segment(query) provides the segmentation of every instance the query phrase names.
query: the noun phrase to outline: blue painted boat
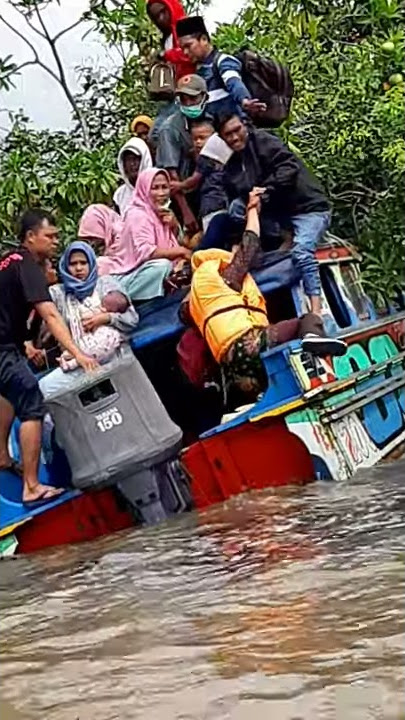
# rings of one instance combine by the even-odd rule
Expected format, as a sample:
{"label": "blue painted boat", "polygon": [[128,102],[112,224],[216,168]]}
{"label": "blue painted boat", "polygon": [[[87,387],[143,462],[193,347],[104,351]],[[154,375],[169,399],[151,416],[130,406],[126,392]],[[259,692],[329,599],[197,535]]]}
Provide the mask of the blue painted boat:
{"label": "blue painted boat", "polygon": [[[183,448],[162,461],[150,466],[155,474],[153,493],[137,476],[137,492],[129,492],[122,480],[102,481],[84,489],[71,486],[71,469],[63,451],[53,443],[44,445],[40,471],[41,481],[70,488],[63,496],[30,512],[21,503],[21,482],[10,473],[0,472],[0,549],[3,555],[34,551],[51,546],[87,540],[151,520],[155,521],[192,508],[201,509],[248,490],[323,479],[338,481],[351,476],[358,468],[371,466],[394,453],[400,452],[405,439],[405,313],[402,307],[388,307],[385,316],[378,316],[362,286],[358,254],[347,244],[331,242],[318,251],[323,287],[323,317],[327,331],[345,338],[350,348],[345,356],[332,359],[315,359],[303,353],[298,340],[268,351],[262,358],[269,381],[267,390],[254,405],[234,410],[222,418],[216,407],[200,392],[184,384],[177,367],[175,347],[184,328],[177,317],[181,293],[141,307],[141,322],[131,341],[133,351],[148,375],[170,416],[184,432]],[[270,321],[301,314],[307,307],[307,300],[297,279],[288,253],[271,253],[254,275],[268,301]],[[18,423],[13,426],[10,442],[13,456],[19,458]],[[105,432],[106,454],[113,436]]]}

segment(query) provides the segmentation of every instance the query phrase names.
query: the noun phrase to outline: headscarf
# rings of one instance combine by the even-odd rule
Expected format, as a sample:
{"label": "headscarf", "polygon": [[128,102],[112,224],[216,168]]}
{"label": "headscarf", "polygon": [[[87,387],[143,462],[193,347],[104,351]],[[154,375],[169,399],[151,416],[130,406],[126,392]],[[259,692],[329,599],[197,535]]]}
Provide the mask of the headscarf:
{"label": "headscarf", "polygon": [[[68,246],[61,257],[59,264],[59,272],[66,294],[71,294],[80,301],[93,294],[97,282],[98,276],[96,261],[96,256],[92,248],[85,242],[79,241],[75,241]],[[88,277],[83,281],[73,277],[69,272],[68,267],[70,258],[73,252],[81,252],[86,256],[90,270]]]}
{"label": "headscarf", "polygon": [[163,173],[169,179],[168,171],[157,168],[150,168],[139,174],[135,189],[124,220],[122,239],[123,243],[126,247],[133,246],[137,257],[136,266],[140,265],[149,260],[155,249],[170,249],[178,246],[177,241],[170,227],[162,223],[156,212],[151,199],[151,186],[157,174]]}
{"label": "headscarf", "polygon": [[120,215],[124,215],[126,209],[131,199],[134,188],[129,181],[124,170],[123,158],[124,152],[128,151],[141,158],[140,162],[139,173],[153,165],[149,148],[143,140],[137,137],[131,137],[121,148],[119,152],[117,161],[120,174],[124,181],[124,185],[121,185],[116,191],[113,198],[120,211]]}
{"label": "headscarf", "polygon": [[141,123],[148,127],[150,131],[151,127],[152,129],[153,123],[154,121],[147,115],[139,115],[134,118],[130,124],[130,131],[135,134],[137,124]]}
{"label": "headscarf", "polygon": [[83,214],[79,224],[78,235],[81,238],[97,238],[103,241],[105,248],[103,256],[97,258],[97,266],[100,275],[119,274],[123,274],[132,270],[136,264],[136,255],[134,251],[133,244],[125,245],[122,241],[122,234],[123,222],[121,217],[113,210],[105,205],[99,204],[93,204],[88,207]]}
{"label": "headscarf", "polygon": [[179,45],[176,28],[177,22],[185,17],[186,14],[180,0],[148,0],[147,5],[151,5],[158,2],[166,6],[171,16],[171,26],[172,48],[166,49],[163,55],[165,61],[170,63],[175,66],[177,80],[184,76],[195,72],[195,66],[183,52]]}

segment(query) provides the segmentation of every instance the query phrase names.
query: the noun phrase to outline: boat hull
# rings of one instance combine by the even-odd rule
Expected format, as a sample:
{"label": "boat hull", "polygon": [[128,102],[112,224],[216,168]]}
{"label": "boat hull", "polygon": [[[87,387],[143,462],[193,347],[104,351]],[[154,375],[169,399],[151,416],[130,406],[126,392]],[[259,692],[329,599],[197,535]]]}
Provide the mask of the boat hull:
{"label": "boat hull", "polygon": [[[262,400],[223,424],[204,434],[181,454],[181,462],[189,477],[194,507],[200,510],[246,491],[290,484],[302,484],[318,478],[337,480],[348,478],[360,468],[372,466],[394,451],[399,452],[405,440],[405,313],[349,330],[344,335],[349,345],[348,355],[331,362],[324,361],[314,370],[302,355],[299,341],[271,350],[263,359],[269,378],[269,388]],[[32,552],[52,546],[91,540],[136,525],[135,521],[114,487],[90,492],[70,491],[60,499],[30,514],[10,516],[4,520],[3,509],[16,504],[15,497],[1,498],[0,550],[5,556],[14,552]],[[42,478],[47,470],[41,465]]]}

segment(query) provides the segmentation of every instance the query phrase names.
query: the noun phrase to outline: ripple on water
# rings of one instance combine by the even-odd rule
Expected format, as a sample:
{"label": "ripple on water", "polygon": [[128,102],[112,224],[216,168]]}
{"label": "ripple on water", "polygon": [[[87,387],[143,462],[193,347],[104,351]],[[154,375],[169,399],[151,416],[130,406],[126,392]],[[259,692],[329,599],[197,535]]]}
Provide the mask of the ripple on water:
{"label": "ripple on water", "polygon": [[306,488],[292,488],[241,497],[199,515],[193,514],[156,528],[120,534],[94,543],[57,550],[1,564],[0,592],[2,640],[2,720],[44,719],[49,720],[131,720],[144,717],[150,720],[268,720],[271,716],[280,720],[395,720],[404,719],[402,704],[404,676],[404,525],[405,491],[402,478],[405,464],[400,462],[363,473],[347,484],[315,484]]}

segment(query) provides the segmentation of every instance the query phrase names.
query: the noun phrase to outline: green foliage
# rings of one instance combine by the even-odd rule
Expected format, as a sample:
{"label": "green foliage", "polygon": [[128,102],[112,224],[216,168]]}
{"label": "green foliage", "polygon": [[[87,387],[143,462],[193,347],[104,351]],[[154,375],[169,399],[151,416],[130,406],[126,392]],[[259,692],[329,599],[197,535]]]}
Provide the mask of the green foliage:
{"label": "green foliage", "polygon": [[18,71],[18,67],[16,63],[12,62],[12,56],[8,54],[5,58],[0,58],[0,90],[4,90],[7,91],[14,87],[14,83],[12,79]]}
{"label": "green foliage", "polygon": [[369,288],[376,296],[382,290],[392,297],[395,293],[395,286],[403,276],[404,221],[403,182],[405,166],[404,117],[404,82],[390,87],[388,78],[402,70],[404,57],[404,33],[402,28],[400,3],[395,0],[306,0],[299,2],[293,0],[253,0],[240,15],[239,21],[231,26],[223,25],[218,31],[216,41],[222,48],[231,51],[246,45],[261,52],[275,57],[289,66],[296,90],[291,119],[280,130],[280,134],[322,180],[334,204],[334,231],[342,236],[352,238],[364,252],[367,265],[366,279]]}
{"label": "green foliage", "polygon": [[14,118],[12,127],[6,139],[0,146],[0,236],[4,247],[14,242],[17,218],[25,208],[41,206],[55,213],[61,228],[63,245],[75,238],[77,222],[84,209],[91,202],[110,202],[111,196],[117,184],[116,159],[119,140],[110,141],[91,151],[83,148],[73,135],[65,132],[38,131],[31,129],[26,117],[19,115]]}
{"label": "green foliage", "polygon": [[[290,68],[296,88],[291,118],[278,132],[322,180],[334,205],[334,232],[358,243],[366,262],[365,279],[374,295],[393,297],[403,277],[404,219],[403,181],[405,165],[404,118],[404,83],[401,74],[404,57],[404,39],[400,0],[250,0],[234,24],[219,26],[215,40],[220,49],[233,51],[247,45],[282,61]],[[18,116],[8,136],[0,145],[0,243],[13,238],[16,216],[27,204],[41,204],[57,212],[66,240],[74,236],[76,222],[86,204],[110,198],[116,183],[116,154],[121,141],[127,138],[129,122],[137,112],[156,113],[156,107],[148,100],[146,82],[148,68],[159,45],[159,35],[147,17],[145,0],[93,0],[85,16],[120,55],[123,64],[115,72],[108,74],[88,68],[80,69],[81,90],[74,99],[88,130],[91,150],[83,150],[83,125],[78,121],[71,133],[39,132],[31,129],[26,119]],[[10,84],[13,72],[10,56],[0,66],[0,79],[7,77]],[[12,0],[30,12],[36,0]],[[201,4],[190,0],[190,11]]]}

